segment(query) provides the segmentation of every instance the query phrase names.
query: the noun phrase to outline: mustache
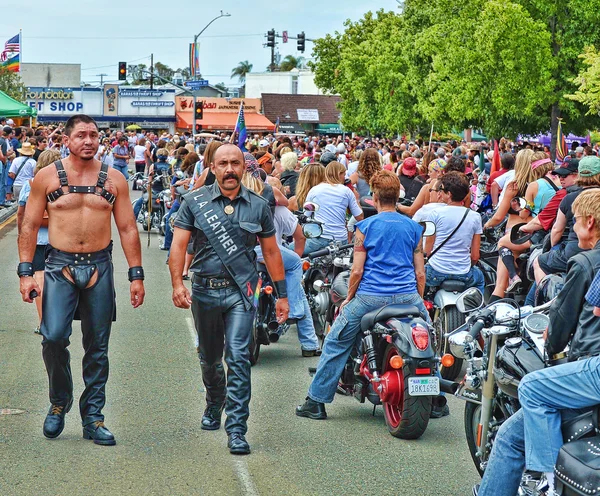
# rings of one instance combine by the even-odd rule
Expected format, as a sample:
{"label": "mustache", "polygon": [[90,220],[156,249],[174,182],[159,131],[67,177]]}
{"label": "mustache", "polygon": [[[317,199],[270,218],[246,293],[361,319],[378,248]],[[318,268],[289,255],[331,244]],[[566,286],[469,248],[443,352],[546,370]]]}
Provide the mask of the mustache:
{"label": "mustache", "polygon": [[233,173],[228,173],[230,174],[226,174],[223,178],[223,180],[231,179],[235,179],[235,180],[239,181],[239,177],[237,174]]}

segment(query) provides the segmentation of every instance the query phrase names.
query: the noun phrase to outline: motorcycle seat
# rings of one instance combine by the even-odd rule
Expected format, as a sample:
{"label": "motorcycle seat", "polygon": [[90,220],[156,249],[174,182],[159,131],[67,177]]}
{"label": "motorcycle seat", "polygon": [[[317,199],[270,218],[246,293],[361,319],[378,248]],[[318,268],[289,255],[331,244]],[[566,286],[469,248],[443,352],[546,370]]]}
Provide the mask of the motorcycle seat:
{"label": "motorcycle seat", "polygon": [[364,331],[370,329],[375,323],[392,318],[421,317],[420,311],[415,305],[399,304],[390,304],[370,312],[364,315],[361,320],[361,330]]}
{"label": "motorcycle seat", "polygon": [[467,289],[467,285],[464,281],[454,280],[444,280],[441,285],[440,288],[446,291],[453,292],[462,292]]}

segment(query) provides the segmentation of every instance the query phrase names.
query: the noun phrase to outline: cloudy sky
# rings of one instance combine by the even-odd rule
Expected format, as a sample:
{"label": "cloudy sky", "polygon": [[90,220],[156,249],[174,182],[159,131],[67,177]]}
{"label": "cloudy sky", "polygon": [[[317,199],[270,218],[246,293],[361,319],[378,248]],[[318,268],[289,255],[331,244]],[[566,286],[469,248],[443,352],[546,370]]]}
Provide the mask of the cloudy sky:
{"label": "cloudy sky", "polygon": [[[117,62],[122,61],[150,64],[150,54],[154,52],[154,59],[175,68],[188,66],[188,47],[197,33],[222,10],[232,17],[217,19],[201,37],[200,59],[202,74],[212,84],[223,81],[229,85],[231,71],[240,61],[247,60],[253,64],[253,72],[264,72],[270,61],[270,49],[263,47],[266,32],[273,27],[280,34],[286,29],[291,37],[304,30],[307,38],[317,38],[341,29],[346,19],[358,20],[368,10],[395,10],[398,6],[397,0],[348,0],[344,2],[327,2],[311,0],[297,3],[256,0],[251,2],[227,0],[216,2],[185,0],[181,2],[146,0],[136,2],[85,0],[53,2],[30,0],[26,8],[11,1],[2,8],[0,19],[0,51],[7,39],[23,30],[23,62],[80,63],[82,67],[82,80],[91,83],[100,82],[98,74],[106,73],[105,81],[117,80]],[[278,49],[283,57],[289,54],[298,56],[295,39],[283,45],[280,39]],[[312,44],[308,41],[305,56],[310,56]]]}

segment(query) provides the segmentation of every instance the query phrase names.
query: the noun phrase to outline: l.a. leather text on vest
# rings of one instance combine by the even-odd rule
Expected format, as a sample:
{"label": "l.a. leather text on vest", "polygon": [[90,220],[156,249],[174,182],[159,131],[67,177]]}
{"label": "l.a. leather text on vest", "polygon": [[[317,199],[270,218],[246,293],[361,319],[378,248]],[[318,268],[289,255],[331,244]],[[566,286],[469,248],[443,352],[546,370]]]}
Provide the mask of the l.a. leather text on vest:
{"label": "l.a. leather text on vest", "polygon": [[[227,252],[230,255],[238,250],[238,248],[227,231],[224,225],[218,220],[218,216],[214,214],[214,210],[212,209],[203,214],[210,226],[212,230],[217,237],[219,241]],[[199,205],[201,209],[208,202],[201,202]]]}

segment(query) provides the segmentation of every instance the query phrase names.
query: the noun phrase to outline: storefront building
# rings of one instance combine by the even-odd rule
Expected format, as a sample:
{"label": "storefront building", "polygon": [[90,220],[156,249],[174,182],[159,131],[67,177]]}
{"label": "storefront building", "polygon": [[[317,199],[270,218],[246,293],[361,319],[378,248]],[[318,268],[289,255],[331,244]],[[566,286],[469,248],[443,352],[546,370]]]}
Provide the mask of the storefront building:
{"label": "storefront building", "polygon": [[[197,99],[203,102],[203,113],[202,118],[196,120],[199,132],[210,132],[221,131],[230,132],[234,130],[237,120],[241,103],[244,102],[244,110],[245,122],[248,132],[273,132],[275,125],[268,118],[261,114],[261,100],[248,98],[240,99],[212,98],[208,97]],[[191,131],[193,126],[194,108],[194,97],[181,95],[176,97],[176,109],[177,129],[181,131]]]}
{"label": "storefront building", "polygon": [[28,87],[26,95],[27,105],[38,110],[38,122],[43,123],[63,122],[73,115],[84,113],[92,117],[97,121],[100,128],[118,128],[122,129],[131,124],[135,124],[144,129],[167,130],[174,133],[175,121],[175,90],[171,88],[159,88],[151,90],[146,87],[121,86],[116,84],[106,84],[100,88],[85,87],[67,88],[56,88]]}

